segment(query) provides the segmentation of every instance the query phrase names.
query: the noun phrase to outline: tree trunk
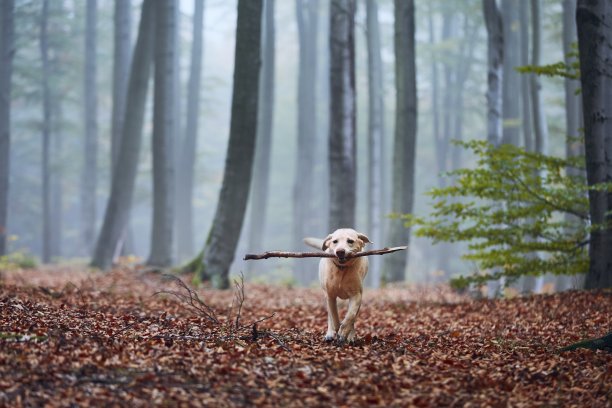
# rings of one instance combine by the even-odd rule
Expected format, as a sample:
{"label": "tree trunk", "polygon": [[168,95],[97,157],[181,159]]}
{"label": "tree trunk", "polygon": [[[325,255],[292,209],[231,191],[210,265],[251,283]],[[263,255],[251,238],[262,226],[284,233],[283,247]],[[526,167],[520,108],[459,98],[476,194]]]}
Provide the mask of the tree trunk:
{"label": "tree trunk", "polygon": [[329,231],[333,231],[339,228],[353,227],[355,223],[356,195],[356,109],[355,74],[354,28],[355,0],[332,0],[330,4],[330,119],[329,145],[330,207]]}
{"label": "tree trunk", "polygon": [[[535,144],[533,140],[531,113],[531,101],[530,97],[531,93],[530,76],[534,74],[521,74],[521,94],[522,126],[524,142],[524,146],[527,151],[533,151]],[[529,4],[524,1],[520,3],[520,46],[520,63],[523,67],[529,65]]]}
{"label": "tree trunk", "polygon": [[43,146],[42,151],[42,165],[41,169],[42,191],[42,212],[43,216],[42,225],[42,263],[48,263],[51,258],[51,211],[50,168],[49,164],[50,158],[50,130],[51,112],[50,89],[49,81],[50,77],[50,67],[48,55],[48,32],[49,0],[43,0],[39,38],[39,42],[41,54],[42,76],[41,75],[43,100],[42,142]]}
{"label": "tree trunk", "polygon": [[202,267],[198,268],[200,279],[212,278],[213,285],[218,288],[229,288],[229,269],[234,257],[244,218],[251,180],[252,166],[254,158],[257,123],[260,62],[262,0],[239,0],[236,34],[235,59],[230,133],[223,180],[214,220],[204,248]]}
{"label": "tree trunk", "polygon": [[[392,209],[393,213],[406,214],[412,213],[414,197],[415,151],[417,132],[417,102],[415,54],[415,35],[414,0],[395,0],[394,6],[395,22],[394,46],[395,50],[396,111],[395,118],[395,133],[393,163],[393,188]],[[383,273],[383,281],[388,282],[403,281],[408,257],[404,254],[388,255],[384,262]],[[410,238],[410,229],[405,228],[401,220],[397,219],[389,227],[388,238],[386,244],[390,246],[408,245]]]}
{"label": "tree trunk", "polygon": [[111,266],[116,249],[122,233],[129,219],[139,158],[145,109],[155,40],[155,5],[157,0],[144,0],[143,4],[138,36],[133,55],[126,99],[126,108],[117,159],[116,169],[113,173],[110,196],[107,203],[104,220],[92,261],[92,266],[107,269]]}
{"label": "tree trunk", "polygon": [[114,47],[113,70],[113,99],[111,119],[111,150],[112,170],[116,164],[117,160],[121,134],[125,115],[127,86],[129,77],[130,60],[131,56],[131,0],[115,0],[114,21]]}
{"label": "tree trunk", "polygon": [[[535,150],[538,153],[547,154],[548,148],[548,130],[546,118],[543,108],[541,93],[541,82],[538,75],[531,75],[531,89],[532,115],[534,124]],[[532,56],[531,65],[536,66],[540,66],[541,31],[540,8],[541,4],[541,0],[531,0],[532,24]]]}
{"label": "tree trunk", "polygon": [[7,228],[10,162],[11,116],[11,83],[15,42],[14,27],[14,0],[3,0],[0,6],[0,256],[7,254]]}
{"label": "tree trunk", "polygon": [[194,248],[193,235],[193,201],[194,179],[197,146],[200,103],[203,46],[203,32],[204,0],[195,0],[193,20],[193,33],[189,82],[188,89],[187,111],[185,133],[177,169],[180,175],[177,185],[177,246],[179,261],[193,255]]}
{"label": "tree trunk", "polygon": [[[366,10],[368,65],[368,94],[369,98],[368,125],[368,193],[367,232],[372,241],[380,245],[382,241],[382,226],[385,214],[382,205],[382,185],[385,175],[383,169],[383,156],[384,120],[384,95],[380,38],[380,32],[378,18],[378,6],[376,0],[366,0]],[[380,258],[372,258],[370,262],[369,284],[377,288],[380,284],[380,272],[381,262]]]}
{"label": "tree trunk", "polygon": [[[580,118],[580,96],[577,92],[580,86],[578,79],[564,78],[565,102],[566,134],[566,158],[577,157],[584,155],[584,144],[578,140],[582,126]],[[564,59],[567,67],[574,63],[575,58],[572,54],[576,53],[572,46],[577,40],[575,16],[576,16],[576,0],[563,0],[563,32],[562,32]],[[564,275],[558,277],[556,288],[559,291],[567,290],[573,288],[576,277]],[[579,226],[585,221],[567,213],[566,218],[566,222]],[[578,176],[584,172],[574,167],[570,166],[566,168],[566,174],[572,176]]]}
{"label": "tree trunk", "polygon": [[51,200],[51,242],[50,247],[51,257],[58,257],[62,256],[63,227],[63,173],[62,169],[64,157],[64,153],[62,129],[62,100],[58,92],[54,92],[52,100],[52,118],[53,128],[51,133],[52,137],[51,156],[53,161],[50,180]]}
{"label": "tree trunk", "polygon": [[[581,82],[585,136],[585,144],[587,179],[589,186],[605,182],[612,182],[612,110],[612,75],[609,62],[612,58],[612,10],[609,6],[609,2],[598,2],[578,0],[576,15],[580,61]],[[611,224],[612,194],[606,191],[593,190],[589,190],[589,196],[591,223],[600,227],[591,229],[589,246],[590,264],[585,283],[585,289],[612,287],[612,229]]]}
{"label": "tree trunk", "polygon": [[157,22],[156,31],[156,47],[154,55],[154,114],[152,150],[153,154],[153,211],[150,255],[147,264],[165,267],[172,264],[174,205],[174,139],[176,106],[175,101],[176,84],[175,65],[175,37],[177,28],[176,13],[175,7],[179,6],[172,0],[157,0],[156,4],[157,8],[156,15]]}
{"label": "tree trunk", "polygon": [[517,92],[520,88],[520,74],[514,69],[520,65],[520,53],[519,10],[520,2],[515,0],[502,0],[503,38],[503,100],[502,104],[503,108],[503,126],[502,143],[517,146],[520,144],[520,98],[517,97]]}
{"label": "tree trunk", "polygon": [[[270,168],[270,159],[272,144],[272,131],[274,106],[275,76],[275,0],[264,0],[263,13],[262,46],[262,65],[259,82],[260,93],[259,98],[255,159],[254,164],[251,197],[251,207],[249,235],[249,249],[257,252],[262,251],[267,221],[267,204],[269,192]],[[248,268],[253,271],[257,268],[249,263]]]}
{"label": "tree trunk", "polygon": [[[299,46],[298,82],[297,103],[297,132],[296,169],[293,191],[293,239],[292,246],[299,248],[302,244],[302,240],[305,236],[313,234],[313,221],[316,217],[313,204],[312,193],[314,181],[313,166],[317,144],[316,85],[317,63],[318,57],[316,48],[318,35],[318,0],[296,0],[296,14],[298,30]],[[309,270],[311,266],[306,262],[293,262],[294,274],[302,285],[309,283]]]}
{"label": "tree trunk", "polygon": [[81,238],[85,254],[91,254],[95,236],[96,204],[97,170],[97,96],[96,73],[97,68],[96,55],[97,0],[87,0],[86,7],[86,15],[84,53],[85,57],[84,78],[84,123],[83,168],[81,183]]}
{"label": "tree trunk", "polygon": [[500,144],[502,139],[502,108],[503,99],[502,95],[503,71],[503,29],[501,16],[495,0],[483,0],[483,5],[484,17],[488,34],[487,47],[488,82],[487,97],[487,140],[492,144],[496,146]]}

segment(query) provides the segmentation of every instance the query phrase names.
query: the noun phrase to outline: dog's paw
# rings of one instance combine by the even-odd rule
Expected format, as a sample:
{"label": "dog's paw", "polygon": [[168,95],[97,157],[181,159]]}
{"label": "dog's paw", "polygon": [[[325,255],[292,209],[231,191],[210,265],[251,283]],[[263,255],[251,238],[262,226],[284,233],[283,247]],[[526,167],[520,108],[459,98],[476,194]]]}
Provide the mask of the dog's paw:
{"label": "dog's paw", "polygon": [[335,340],[336,336],[336,334],[334,333],[327,333],[324,337],[324,341],[327,342],[331,342]]}

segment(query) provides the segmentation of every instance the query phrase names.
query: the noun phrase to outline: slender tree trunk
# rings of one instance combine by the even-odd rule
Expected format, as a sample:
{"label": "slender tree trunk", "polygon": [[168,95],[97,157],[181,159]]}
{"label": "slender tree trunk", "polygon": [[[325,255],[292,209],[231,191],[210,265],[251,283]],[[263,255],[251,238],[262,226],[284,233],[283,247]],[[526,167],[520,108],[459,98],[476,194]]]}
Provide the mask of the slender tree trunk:
{"label": "slender tree trunk", "polygon": [[[522,125],[525,149],[532,152],[536,145],[533,140],[531,113],[531,93],[530,76],[534,74],[521,74],[521,93]],[[520,62],[522,66],[529,65],[529,14],[529,5],[526,1],[520,2],[520,29],[521,33],[520,38]]]}
{"label": "slender tree trunk", "polygon": [[198,133],[200,102],[203,49],[203,32],[204,0],[195,0],[193,23],[193,33],[189,82],[185,134],[180,155],[180,160],[177,168],[180,175],[177,185],[177,245],[179,261],[185,259],[194,254],[193,207],[194,177],[196,157]]}
{"label": "slender tree trunk", "polygon": [[236,35],[235,60],[230,133],[223,180],[219,199],[212,226],[205,244],[201,265],[196,265],[200,279],[212,278],[213,285],[218,288],[229,288],[229,269],[234,258],[236,247],[242,227],[250,187],[255,148],[258,106],[258,92],[260,65],[262,0],[239,0]]}
{"label": "slender tree trunk", "polygon": [[42,82],[43,105],[42,138],[42,165],[41,169],[42,191],[42,211],[43,215],[42,224],[42,262],[47,263],[51,260],[51,207],[50,174],[50,130],[51,112],[50,89],[49,81],[50,73],[50,67],[48,55],[48,32],[49,0],[43,0],[39,37],[39,41],[41,56],[42,74],[41,78]]}
{"label": "slender tree trunk", "polygon": [[355,68],[354,29],[355,0],[332,0],[330,4],[330,124],[329,142],[330,208],[329,230],[333,231],[338,228],[353,227],[355,222],[356,198],[356,115]]}
{"label": "slender tree trunk", "polygon": [[[267,218],[267,204],[269,192],[270,168],[270,159],[272,144],[272,132],[274,105],[275,78],[275,0],[264,0],[263,15],[262,44],[262,65],[259,82],[260,93],[259,98],[255,159],[253,171],[253,187],[251,193],[251,206],[249,236],[249,250],[260,252],[263,248]],[[255,263],[248,264],[249,270],[256,270]]]}
{"label": "slender tree trunk", "polygon": [[[393,188],[392,211],[401,214],[407,214],[412,213],[414,198],[415,168],[415,151],[417,132],[417,102],[415,52],[415,25],[414,0],[395,0],[394,6],[395,22],[394,38],[395,60],[396,104],[394,153],[393,158]],[[408,258],[406,254],[394,254],[386,256],[383,269],[383,281],[388,282],[403,281]],[[408,245],[410,238],[410,229],[405,228],[401,220],[397,219],[389,227],[389,232],[386,244],[390,246]]]}
{"label": "slender tree trunk", "polygon": [[98,131],[97,124],[97,96],[96,73],[97,68],[96,55],[97,0],[87,0],[86,9],[85,41],[84,96],[84,127],[85,131],[83,149],[83,169],[81,183],[81,238],[85,253],[89,254],[92,252],[95,236],[96,206],[97,172],[97,135]]}
{"label": "slender tree trunk", "polygon": [[152,148],[153,152],[153,211],[151,241],[151,251],[147,263],[151,265],[166,267],[172,264],[174,217],[174,183],[175,179],[174,170],[174,137],[176,114],[175,98],[176,94],[175,55],[175,38],[177,31],[176,11],[177,3],[172,0],[156,0],[157,7],[156,45],[154,56],[155,67],[154,72],[154,115]]}
{"label": "slender tree trunk", "polygon": [[[380,31],[378,19],[378,6],[376,0],[366,0],[366,11],[368,63],[368,92],[369,96],[368,129],[368,203],[367,232],[374,243],[382,243],[382,225],[384,221],[384,212],[382,206],[382,185],[385,175],[383,169],[383,139],[385,134],[384,129],[384,95],[380,38]],[[371,258],[370,265],[369,282],[371,286],[377,287],[380,283],[381,271],[381,258]]]}
{"label": "slender tree trunk", "polygon": [[[299,248],[303,245],[302,240],[306,235],[312,235],[315,228],[312,221],[317,218],[315,213],[312,199],[314,182],[313,166],[317,144],[317,113],[316,108],[317,100],[316,83],[318,56],[316,51],[318,35],[318,0],[296,0],[296,14],[298,30],[299,46],[298,82],[297,101],[297,140],[295,177],[293,189],[293,246]],[[307,262],[295,261],[293,265],[294,273],[300,283],[305,284],[309,283],[310,269],[311,265]]]}
{"label": "slender tree trunk", "polygon": [[[436,139],[436,162],[439,174],[438,181],[438,186],[441,188],[446,187],[447,180],[444,175],[448,170],[448,155],[451,136],[453,119],[456,112],[453,105],[454,77],[454,64],[451,58],[446,58],[442,64],[442,70],[444,85],[443,98],[441,106],[442,118],[441,116],[442,132],[439,139]],[[454,37],[455,31],[454,27],[455,23],[455,14],[450,10],[445,10],[443,14],[441,42],[447,43]],[[445,254],[441,254],[440,260],[444,263]]]}
{"label": "slender tree trunk", "polygon": [[111,152],[112,168],[114,168],[117,160],[120,141],[125,115],[127,87],[129,77],[129,73],[131,53],[131,0],[115,0],[114,21],[114,47],[113,70],[113,99],[111,119]]}
{"label": "slender tree trunk", "polygon": [[502,95],[503,71],[503,34],[502,19],[495,0],[483,0],[483,7],[484,15],[488,36],[487,47],[488,51],[487,55],[488,75],[487,106],[487,138],[489,142],[496,146],[500,144],[502,139],[502,115],[503,99]]}
{"label": "slender tree trunk", "polygon": [[[535,152],[546,154],[548,149],[548,130],[547,123],[542,101],[541,92],[541,82],[538,75],[531,75],[532,112],[534,124],[535,148]],[[531,0],[532,24],[532,58],[531,65],[536,66],[540,65],[541,33],[541,27],[540,12],[541,0]]]}
{"label": "slender tree trunk", "polygon": [[52,101],[52,121],[53,125],[52,138],[52,150],[51,155],[53,163],[51,173],[50,183],[51,195],[51,245],[50,249],[52,257],[60,257],[62,253],[63,229],[63,172],[62,168],[64,157],[62,126],[62,102],[61,95],[54,91]]}
{"label": "slender tree trunk", "polygon": [[[577,79],[564,78],[565,102],[566,134],[566,158],[577,157],[584,155],[584,144],[578,140],[580,129],[582,126],[580,118],[580,97],[577,91],[581,85]],[[573,55],[576,51],[571,45],[577,41],[576,24],[575,20],[576,12],[576,0],[563,0],[563,32],[562,32],[564,59],[566,65],[570,66],[576,60]],[[559,291],[567,290],[573,288],[577,277],[564,275],[558,277],[556,288]],[[565,216],[567,222],[579,227],[584,221],[572,215],[569,214]],[[566,168],[566,175],[579,176],[582,172],[574,167],[570,166]]]}
{"label": "slender tree trunk", "polygon": [[[612,108],[612,70],[609,62],[612,58],[612,8],[607,1],[596,2],[592,1],[578,0],[577,4],[576,17],[580,58],[580,65],[585,136],[585,144],[587,179],[589,186],[604,182],[608,183],[612,182]],[[591,230],[589,246],[590,265],[585,282],[585,289],[612,287],[612,215],[612,193],[598,190],[589,190],[591,224],[601,226]]]}
{"label": "slender tree trunk", "polygon": [[517,92],[520,88],[520,74],[514,69],[520,65],[520,33],[519,12],[520,2],[516,0],[502,0],[503,38],[503,89],[502,93],[503,97],[503,128],[502,143],[518,146],[520,142],[520,98],[517,97]]}
{"label": "slender tree trunk", "polygon": [[110,195],[107,204],[104,219],[92,261],[92,266],[107,269],[112,265],[113,258],[122,233],[129,219],[139,158],[145,109],[155,40],[155,5],[157,0],[144,0],[142,8],[138,37],[134,51],[128,85],[126,100],[126,108],[116,165],[116,169],[113,173]]}
{"label": "slender tree trunk", "polygon": [[15,52],[14,17],[14,0],[3,0],[0,5],[0,256],[7,254],[7,232],[10,160],[11,120],[11,93],[13,58]]}

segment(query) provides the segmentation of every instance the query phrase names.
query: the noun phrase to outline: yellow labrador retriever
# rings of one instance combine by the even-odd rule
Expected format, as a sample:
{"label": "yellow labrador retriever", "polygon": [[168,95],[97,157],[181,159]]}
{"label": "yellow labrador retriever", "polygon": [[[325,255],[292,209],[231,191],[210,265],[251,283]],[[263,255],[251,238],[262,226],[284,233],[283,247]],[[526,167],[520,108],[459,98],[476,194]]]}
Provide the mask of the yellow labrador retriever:
{"label": "yellow labrador retriever", "polygon": [[[349,228],[343,228],[335,231],[322,240],[314,238],[305,238],[304,242],[308,245],[321,249],[326,252],[336,255],[336,258],[322,258],[319,264],[319,276],[321,285],[326,294],[328,314],[328,328],[325,337],[325,341],[332,341],[337,338],[339,342],[355,343],[355,330],[354,325],[362,302],[363,282],[368,270],[368,257],[346,258],[348,254],[362,251],[366,243],[371,242],[366,235]],[[341,323],[339,319],[337,303],[337,298],[349,300],[348,312]]]}

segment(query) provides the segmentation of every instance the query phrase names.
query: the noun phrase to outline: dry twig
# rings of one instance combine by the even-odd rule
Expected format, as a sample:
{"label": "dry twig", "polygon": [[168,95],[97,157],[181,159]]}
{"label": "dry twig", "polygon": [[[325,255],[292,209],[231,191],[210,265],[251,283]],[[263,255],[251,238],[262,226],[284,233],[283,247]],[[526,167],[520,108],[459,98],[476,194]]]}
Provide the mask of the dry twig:
{"label": "dry twig", "polygon": [[[314,257],[325,258],[336,258],[336,255],[324,252],[298,252],[276,251],[268,251],[261,254],[246,254],[243,259],[246,260],[258,260],[278,257],[285,258],[310,258]],[[365,251],[352,254],[347,254],[346,259],[354,258],[372,255],[382,255],[408,249],[408,246],[400,246],[389,248],[387,247],[380,249]]]}

